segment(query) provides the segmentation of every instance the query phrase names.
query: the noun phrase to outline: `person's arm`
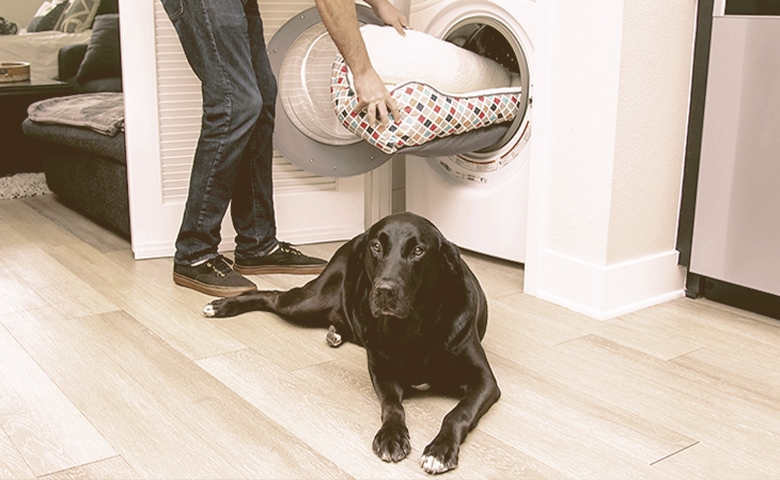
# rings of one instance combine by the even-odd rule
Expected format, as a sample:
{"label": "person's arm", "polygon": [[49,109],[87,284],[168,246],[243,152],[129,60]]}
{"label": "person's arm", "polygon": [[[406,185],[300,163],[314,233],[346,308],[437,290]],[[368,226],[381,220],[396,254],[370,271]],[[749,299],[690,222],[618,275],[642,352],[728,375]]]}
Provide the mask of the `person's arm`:
{"label": "person's arm", "polygon": [[[364,42],[359,30],[356,8],[353,0],[316,0],[315,2],[327,30],[352,72],[358,101],[358,110],[366,109],[370,126],[375,126],[378,122],[385,126],[389,124],[389,112],[397,122],[400,118],[400,113],[394,100],[372,65]],[[402,34],[407,20],[388,0],[368,0],[375,14],[386,23],[393,26]]]}

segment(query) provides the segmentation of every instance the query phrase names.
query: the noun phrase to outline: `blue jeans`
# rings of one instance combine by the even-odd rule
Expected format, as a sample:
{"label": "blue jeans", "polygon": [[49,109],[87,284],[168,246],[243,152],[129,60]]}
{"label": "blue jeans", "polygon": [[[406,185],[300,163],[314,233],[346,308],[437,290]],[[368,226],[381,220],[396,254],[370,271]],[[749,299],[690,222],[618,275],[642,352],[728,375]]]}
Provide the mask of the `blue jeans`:
{"label": "blue jeans", "polygon": [[203,111],[201,131],[193,161],[188,196],[181,226],[176,242],[175,263],[188,265],[217,256],[221,239],[220,228],[228,206],[232,201],[231,216],[236,233],[236,258],[246,258],[266,254],[277,246],[272,186],[273,135],[277,86],[267,55],[259,9],[256,0],[162,0],[163,5],[177,32],[189,64],[202,83]]}

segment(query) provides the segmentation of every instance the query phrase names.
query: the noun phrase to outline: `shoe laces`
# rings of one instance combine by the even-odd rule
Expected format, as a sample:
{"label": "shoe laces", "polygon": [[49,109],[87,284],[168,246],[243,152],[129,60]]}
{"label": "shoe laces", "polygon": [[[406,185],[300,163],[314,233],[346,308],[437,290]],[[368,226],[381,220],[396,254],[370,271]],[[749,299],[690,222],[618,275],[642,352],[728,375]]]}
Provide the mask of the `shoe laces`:
{"label": "shoe laces", "polygon": [[220,255],[211,260],[206,264],[220,277],[225,277],[233,271],[231,266],[233,262],[221,255]]}
{"label": "shoe laces", "polygon": [[300,256],[304,256],[304,254],[294,247],[289,243],[285,242],[279,242],[279,250],[284,253],[289,254]]}

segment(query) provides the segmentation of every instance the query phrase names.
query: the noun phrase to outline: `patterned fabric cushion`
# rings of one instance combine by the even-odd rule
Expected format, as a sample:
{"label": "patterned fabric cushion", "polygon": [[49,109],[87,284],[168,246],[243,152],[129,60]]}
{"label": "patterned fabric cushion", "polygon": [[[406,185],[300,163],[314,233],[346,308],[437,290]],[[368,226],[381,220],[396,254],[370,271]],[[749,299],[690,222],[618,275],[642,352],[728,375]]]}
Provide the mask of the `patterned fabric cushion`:
{"label": "patterned fabric cushion", "polygon": [[513,120],[519,109],[521,97],[521,87],[501,88],[454,96],[442,93],[432,86],[416,81],[411,81],[389,88],[390,93],[397,103],[402,115],[401,123],[392,123],[386,128],[380,125],[374,128],[369,125],[365,110],[359,113],[355,112],[358,101],[349,79],[348,68],[342,56],[338,54],[332,69],[331,93],[337,116],[348,130],[389,155],[405,147],[418,146],[437,138],[460,134],[491,125]]}
{"label": "patterned fabric cushion", "polygon": [[66,33],[77,33],[82,32],[90,28],[96,15],[98,9],[100,5],[100,0],[70,0],[67,10],[64,12],[56,29]]}

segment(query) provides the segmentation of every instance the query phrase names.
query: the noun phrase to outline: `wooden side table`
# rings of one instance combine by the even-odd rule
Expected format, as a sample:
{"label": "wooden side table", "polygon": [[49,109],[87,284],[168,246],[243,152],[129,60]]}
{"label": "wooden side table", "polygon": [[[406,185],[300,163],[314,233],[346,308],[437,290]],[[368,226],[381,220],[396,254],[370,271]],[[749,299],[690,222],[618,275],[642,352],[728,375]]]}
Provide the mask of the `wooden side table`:
{"label": "wooden side table", "polygon": [[35,142],[25,136],[22,130],[22,122],[26,118],[29,105],[37,101],[49,98],[69,95],[77,93],[76,87],[68,83],[49,79],[40,80],[33,77],[31,80],[16,82],[0,83],[0,143],[6,153],[0,156],[0,176],[24,172],[39,172],[43,171],[41,161],[36,153]]}

